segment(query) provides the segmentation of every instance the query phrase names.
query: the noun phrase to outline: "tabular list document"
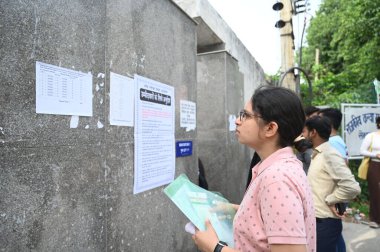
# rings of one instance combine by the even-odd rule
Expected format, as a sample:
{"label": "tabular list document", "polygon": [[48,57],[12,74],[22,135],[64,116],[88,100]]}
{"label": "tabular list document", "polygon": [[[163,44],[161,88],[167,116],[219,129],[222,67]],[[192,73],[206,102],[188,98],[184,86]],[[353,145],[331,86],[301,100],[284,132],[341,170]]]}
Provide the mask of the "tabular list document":
{"label": "tabular list document", "polygon": [[175,109],[174,88],[168,85],[137,75],[134,76],[136,92],[135,99],[135,156],[134,179],[134,194],[136,194],[159,186],[167,184],[174,180],[175,168]]}
{"label": "tabular list document", "polygon": [[134,88],[134,79],[114,73],[110,72],[110,125],[129,126],[134,126],[134,97],[135,93]]}
{"label": "tabular list document", "polygon": [[36,112],[46,114],[72,115],[85,116],[92,116],[92,73],[84,73],[36,61]]}

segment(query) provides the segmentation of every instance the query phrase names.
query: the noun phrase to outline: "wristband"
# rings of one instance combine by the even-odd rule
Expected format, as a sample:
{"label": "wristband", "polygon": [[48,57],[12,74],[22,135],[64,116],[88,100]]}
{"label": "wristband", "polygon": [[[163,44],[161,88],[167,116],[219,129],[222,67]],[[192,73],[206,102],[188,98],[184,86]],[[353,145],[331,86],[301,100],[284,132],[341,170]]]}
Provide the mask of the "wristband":
{"label": "wristband", "polygon": [[224,247],[228,245],[226,242],[220,241],[216,244],[216,245],[214,249],[214,252],[221,252],[223,248]]}

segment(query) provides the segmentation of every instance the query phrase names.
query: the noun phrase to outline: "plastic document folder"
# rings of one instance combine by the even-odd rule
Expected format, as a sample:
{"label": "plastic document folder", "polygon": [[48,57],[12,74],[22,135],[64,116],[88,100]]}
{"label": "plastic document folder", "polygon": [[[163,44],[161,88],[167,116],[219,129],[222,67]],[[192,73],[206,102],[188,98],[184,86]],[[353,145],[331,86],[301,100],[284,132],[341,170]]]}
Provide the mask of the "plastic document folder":
{"label": "plastic document folder", "polygon": [[190,181],[186,175],[182,174],[164,189],[165,193],[186,216],[198,229],[204,231],[205,229],[205,221],[209,219],[217,234],[219,239],[225,242],[232,247],[234,246],[233,237],[233,220],[236,210],[232,208],[228,201],[220,195],[216,193],[208,191],[196,185]]}

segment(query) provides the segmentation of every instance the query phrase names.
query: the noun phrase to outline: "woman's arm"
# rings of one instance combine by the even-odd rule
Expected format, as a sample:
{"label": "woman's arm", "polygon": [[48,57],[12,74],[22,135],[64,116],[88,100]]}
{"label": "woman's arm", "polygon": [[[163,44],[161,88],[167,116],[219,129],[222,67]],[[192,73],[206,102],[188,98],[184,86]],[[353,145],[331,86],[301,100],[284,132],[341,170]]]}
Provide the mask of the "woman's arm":
{"label": "woman's arm", "polygon": [[[271,246],[270,244],[271,252],[306,252],[307,250],[306,245],[302,244],[272,244]],[[224,250],[222,251],[224,252]]]}

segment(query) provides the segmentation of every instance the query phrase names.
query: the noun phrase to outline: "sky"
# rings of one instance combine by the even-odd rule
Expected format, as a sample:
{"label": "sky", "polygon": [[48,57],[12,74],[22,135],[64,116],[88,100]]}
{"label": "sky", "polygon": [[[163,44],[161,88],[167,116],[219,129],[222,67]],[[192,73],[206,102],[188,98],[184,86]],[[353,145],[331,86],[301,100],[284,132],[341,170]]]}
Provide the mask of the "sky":
{"label": "sky", "polygon": [[[261,66],[266,74],[272,75],[277,73],[280,68],[281,64],[280,30],[273,25],[281,18],[279,12],[272,9],[273,4],[277,2],[276,0],[208,0],[214,8],[231,28]],[[293,17],[293,27],[295,38],[295,47],[299,48],[305,17],[308,24],[313,14],[320,4],[321,0],[307,0],[310,4],[308,14],[301,13]],[[304,36],[304,43],[306,37]]]}

